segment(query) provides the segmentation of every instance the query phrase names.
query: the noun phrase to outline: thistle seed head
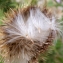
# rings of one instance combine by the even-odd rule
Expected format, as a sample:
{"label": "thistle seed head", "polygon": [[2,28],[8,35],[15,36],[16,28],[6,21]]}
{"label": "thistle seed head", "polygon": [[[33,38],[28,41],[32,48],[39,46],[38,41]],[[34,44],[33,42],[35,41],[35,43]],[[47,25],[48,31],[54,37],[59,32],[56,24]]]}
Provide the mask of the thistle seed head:
{"label": "thistle seed head", "polygon": [[55,16],[49,13],[48,15],[48,10],[46,9],[43,11],[39,10],[41,9],[37,7],[27,7],[27,8],[15,11],[11,9],[13,11],[10,13],[6,14],[7,16],[5,20],[4,20],[6,25],[1,27],[0,26],[0,30],[3,32],[0,32],[2,35],[3,33],[3,37],[0,41],[0,48],[2,53],[0,54],[3,54],[5,58],[5,63],[14,63],[12,62],[18,63],[22,63],[20,62],[24,63],[33,62],[31,63],[35,62],[33,61],[35,57],[35,61],[37,57],[40,53],[44,52],[53,41],[57,36],[58,35],[60,34],[62,37],[63,32],[62,34],[62,22],[59,23],[55,17],[53,17]]}

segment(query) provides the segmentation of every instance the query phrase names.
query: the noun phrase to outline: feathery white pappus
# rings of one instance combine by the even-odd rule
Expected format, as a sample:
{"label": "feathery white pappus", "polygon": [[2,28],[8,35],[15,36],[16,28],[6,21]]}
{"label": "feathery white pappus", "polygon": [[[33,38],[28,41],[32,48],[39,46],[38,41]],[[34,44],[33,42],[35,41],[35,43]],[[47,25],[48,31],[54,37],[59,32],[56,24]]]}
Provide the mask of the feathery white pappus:
{"label": "feathery white pappus", "polygon": [[[48,46],[48,44],[49,46],[52,41],[53,43],[53,41],[57,36],[58,32],[61,37],[63,33],[62,29],[62,25],[61,25],[63,22],[58,22],[54,16],[53,14],[51,17],[51,18],[45,15],[40,9],[41,8],[30,8],[28,12],[29,13],[28,17],[22,14],[24,13],[20,12],[17,12],[17,14],[14,13],[13,17],[15,18],[13,19],[9,16],[10,18],[7,19],[11,21],[12,22],[6,23],[6,26],[2,27],[3,31],[2,29],[4,36],[4,38],[2,40],[3,44],[0,45],[0,49],[5,50],[4,52],[6,52],[7,56],[6,55],[5,63],[26,63],[30,62],[33,63],[35,62],[31,60],[35,60],[32,58],[37,58],[35,57],[41,53],[39,52],[43,52],[43,50],[46,50]],[[26,18],[28,19],[25,19]]]}

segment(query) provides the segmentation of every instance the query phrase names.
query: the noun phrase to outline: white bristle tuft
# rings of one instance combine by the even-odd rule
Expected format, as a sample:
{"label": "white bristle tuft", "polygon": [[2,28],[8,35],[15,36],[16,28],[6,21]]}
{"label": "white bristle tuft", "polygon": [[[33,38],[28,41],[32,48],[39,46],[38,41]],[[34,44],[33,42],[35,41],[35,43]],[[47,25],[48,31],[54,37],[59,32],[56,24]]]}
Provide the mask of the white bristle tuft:
{"label": "white bristle tuft", "polygon": [[[6,29],[8,33],[12,34],[12,35],[19,35],[13,39],[10,40],[10,41],[8,41],[9,42],[11,41],[11,42],[14,42],[12,40],[15,40],[21,36],[21,37],[24,37],[31,40],[37,41],[38,40],[39,42],[45,42],[46,39],[47,39],[51,30],[55,31],[55,32],[58,31],[61,34],[60,32],[62,31],[60,29],[61,26],[59,24],[57,24],[56,19],[53,16],[52,19],[51,19],[45,16],[40,10],[40,9],[37,8],[37,9],[34,10],[32,9],[30,10],[30,16],[28,18],[26,22],[24,20],[22,15],[18,13],[18,15],[16,16],[15,21],[13,24],[8,24],[17,30],[16,32],[14,29],[11,29],[11,28],[10,29]],[[58,27],[60,27],[58,28]],[[59,25],[59,26],[58,25]],[[18,32],[17,31],[18,31]]]}

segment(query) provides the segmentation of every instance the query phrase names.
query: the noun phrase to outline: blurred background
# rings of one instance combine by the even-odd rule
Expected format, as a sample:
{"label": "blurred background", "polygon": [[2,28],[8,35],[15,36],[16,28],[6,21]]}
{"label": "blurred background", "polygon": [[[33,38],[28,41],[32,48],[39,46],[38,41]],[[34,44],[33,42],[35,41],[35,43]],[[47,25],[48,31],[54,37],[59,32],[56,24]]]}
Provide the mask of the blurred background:
{"label": "blurred background", "polygon": [[[52,46],[51,45],[46,53],[42,53],[39,57],[38,61],[40,62],[38,63],[63,63],[63,42],[58,38],[59,39],[55,41]],[[37,1],[39,1],[38,5],[41,5],[42,7],[43,3],[43,2],[41,4],[41,1],[46,1],[44,0],[0,0],[0,25],[3,25],[2,20],[5,16],[5,13],[9,11],[11,9],[9,8],[16,9],[20,6],[23,7],[29,6],[30,4],[35,5],[37,4]],[[54,9],[53,12],[54,10],[57,17],[60,21],[63,21],[63,0],[47,0],[46,6],[51,9]],[[0,55],[0,63],[4,63],[3,59]]]}

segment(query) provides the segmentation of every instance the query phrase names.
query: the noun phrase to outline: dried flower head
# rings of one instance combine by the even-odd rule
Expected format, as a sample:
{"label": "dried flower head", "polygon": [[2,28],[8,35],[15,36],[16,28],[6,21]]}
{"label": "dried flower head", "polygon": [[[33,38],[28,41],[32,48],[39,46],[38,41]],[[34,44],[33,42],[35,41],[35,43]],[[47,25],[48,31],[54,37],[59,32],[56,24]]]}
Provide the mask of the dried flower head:
{"label": "dried flower head", "polygon": [[27,62],[31,63],[29,62],[34,63],[36,63],[36,61],[35,61],[40,53],[44,52],[53,41],[57,36],[58,35],[60,34],[62,37],[62,22],[59,23],[54,16],[53,13],[49,12],[48,11],[47,9],[41,10],[39,9],[41,8],[35,7],[28,7],[24,9],[20,9],[16,11],[11,10],[13,11],[12,12],[7,14],[5,15],[7,15],[5,20],[4,20],[6,25],[1,27],[0,28],[1,32],[0,30],[0,33],[4,35],[3,36],[0,41],[0,46],[1,54],[4,55],[5,59],[4,58],[5,62],[6,63],[29,63]]}

